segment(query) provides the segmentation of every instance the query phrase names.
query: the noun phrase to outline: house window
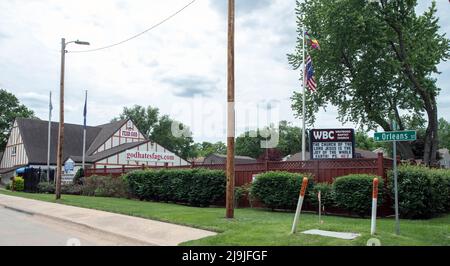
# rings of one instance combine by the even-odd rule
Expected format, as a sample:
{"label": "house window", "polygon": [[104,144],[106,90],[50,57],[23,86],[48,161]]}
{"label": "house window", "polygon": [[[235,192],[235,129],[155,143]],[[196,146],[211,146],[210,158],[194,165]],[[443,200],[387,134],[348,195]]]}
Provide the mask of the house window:
{"label": "house window", "polygon": [[17,147],[15,146],[11,148],[13,149],[12,150],[11,155],[12,157],[16,156],[17,152]]}

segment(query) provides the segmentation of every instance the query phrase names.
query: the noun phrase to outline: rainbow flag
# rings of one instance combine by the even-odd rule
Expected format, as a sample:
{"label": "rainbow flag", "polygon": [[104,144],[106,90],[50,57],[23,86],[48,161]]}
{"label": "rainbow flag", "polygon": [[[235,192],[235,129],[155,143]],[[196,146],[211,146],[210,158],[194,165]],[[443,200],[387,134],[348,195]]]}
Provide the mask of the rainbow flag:
{"label": "rainbow flag", "polygon": [[318,40],[313,37],[307,32],[305,32],[305,35],[306,41],[307,39],[309,43],[313,49],[317,49],[320,50],[320,45],[318,41]]}

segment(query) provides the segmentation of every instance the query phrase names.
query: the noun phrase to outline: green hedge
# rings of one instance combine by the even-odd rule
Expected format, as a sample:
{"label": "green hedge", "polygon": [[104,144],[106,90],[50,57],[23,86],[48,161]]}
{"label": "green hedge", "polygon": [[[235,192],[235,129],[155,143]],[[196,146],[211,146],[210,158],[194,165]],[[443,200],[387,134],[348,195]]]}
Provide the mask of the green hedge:
{"label": "green hedge", "polygon": [[111,197],[124,198],[128,197],[128,189],[126,180],[122,177],[102,176],[92,176],[88,177],[84,177],[82,186],[75,184],[73,185],[82,187],[82,194],[86,196],[107,197]]}
{"label": "green hedge", "polygon": [[46,182],[42,182],[37,185],[37,191],[38,193],[47,194],[54,194],[55,192],[55,184],[53,183]]}
{"label": "green hedge", "polygon": [[[250,191],[251,197],[258,199],[267,207],[273,209],[288,209],[292,210],[296,208],[297,203],[302,182],[304,176],[309,178],[307,193],[314,187],[314,183],[310,174],[293,173],[285,172],[266,172],[268,173],[259,174],[253,183]],[[309,200],[307,196],[305,203],[307,204]]]}
{"label": "green hedge", "polygon": [[[372,200],[373,180],[376,176],[364,174],[354,174],[336,178],[336,179],[333,185],[334,197],[337,207],[341,208],[361,216],[365,216],[369,214],[371,210]],[[382,205],[383,184],[383,180],[379,177],[379,184],[378,205]]]}
{"label": "green hedge", "polygon": [[[62,184],[61,187],[61,193],[67,195],[81,195],[82,193],[83,188],[81,185],[70,183],[72,184]],[[54,194],[56,189],[54,183],[44,182],[42,182],[37,185],[37,193],[46,194]]]}
{"label": "green hedge", "polygon": [[208,206],[224,200],[225,196],[226,179],[224,171],[203,169],[195,169],[175,170],[166,169],[162,170],[155,170],[135,171],[128,174],[124,177],[128,184],[128,188],[132,195],[140,199],[145,200],[186,203],[195,206]]}
{"label": "green hedge", "polygon": [[[421,166],[403,165],[399,167],[398,174],[399,209],[400,214],[402,218],[410,218],[414,219],[431,218],[443,213],[450,211],[450,170],[431,169]],[[393,174],[391,170],[389,173],[389,189],[393,200],[394,196],[394,187]]]}

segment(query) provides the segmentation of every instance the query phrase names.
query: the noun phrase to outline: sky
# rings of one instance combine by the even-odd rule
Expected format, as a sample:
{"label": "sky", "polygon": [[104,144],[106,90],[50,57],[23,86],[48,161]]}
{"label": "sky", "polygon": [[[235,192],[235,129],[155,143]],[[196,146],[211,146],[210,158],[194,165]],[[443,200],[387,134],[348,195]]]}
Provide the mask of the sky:
{"label": "sky", "polygon": [[[98,125],[106,123],[120,114],[124,107],[136,105],[157,107],[163,113],[191,127],[195,141],[225,141],[226,137],[227,61],[227,6],[225,0],[198,0],[185,10],[167,22],[140,37],[113,48],[89,53],[70,53],[66,54],[65,85],[65,123],[83,124],[84,91],[88,89],[88,125]],[[79,46],[73,43],[68,46],[67,51],[77,51],[101,47],[121,41],[142,31],[166,18],[190,2],[191,0],[152,1],[138,0],[131,1],[119,0],[74,1],[62,0],[1,0],[0,5],[0,87],[15,94],[19,100],[33,110],[39,118],[47,120],[49,91],[53,93],[53,120],[58,122],[61,37],[71,41],[76,40],[89,41],[92,46]],[[295,117],[291,107],[290,97],[301,88],[299,73],[288,64],[286,55],[294,50],[296,38],[295,0],[237,0],[236,21],[236,83],[237,133],[285,120],[301,127],[301,120]],[[439,65],[438,84],[442,90],[438,100],[439,116],[450,120],[450,63],[446,62]],[[331,107],[318,113],[315,128],[354,127],[351,123],[342,125],[337,119],[336,109]],[[438,0],[438,13],[442,32],[450,33],[450,3],[446,0]],[[431,1],[419,0],[418,12],[422,12]]]}

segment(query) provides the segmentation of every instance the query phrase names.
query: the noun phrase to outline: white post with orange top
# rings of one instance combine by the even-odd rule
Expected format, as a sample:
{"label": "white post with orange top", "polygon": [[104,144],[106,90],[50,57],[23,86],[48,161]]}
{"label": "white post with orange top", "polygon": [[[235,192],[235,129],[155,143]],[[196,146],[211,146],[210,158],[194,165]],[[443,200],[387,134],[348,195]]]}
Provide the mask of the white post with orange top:
{"label": "white post with orange top", "polygon": [[308,178],[304,177],[303,180],[301,189],[298,202],[296,211],[292,228],[291,232],[293,235],[296,231],[297,225],[299,220],[302,207],[306,191],[308,183]]}
{"label": "white post with orange top", "polygon": [[372,204],[372,208],[371,227],[371,235],[374,235],[376,232],[376,225],[377,211],[377,207],[378,189],[379,182],[378,178],[374,178],[373,183],[373,187]]}

